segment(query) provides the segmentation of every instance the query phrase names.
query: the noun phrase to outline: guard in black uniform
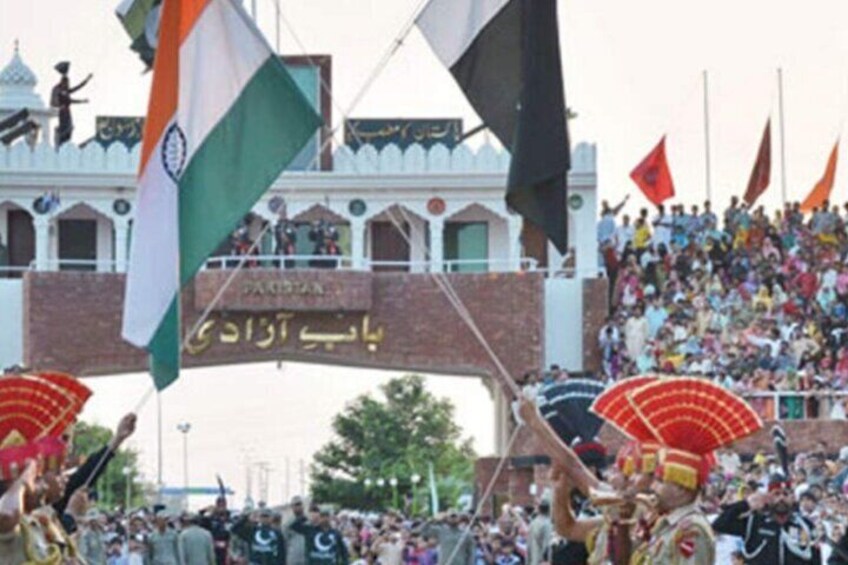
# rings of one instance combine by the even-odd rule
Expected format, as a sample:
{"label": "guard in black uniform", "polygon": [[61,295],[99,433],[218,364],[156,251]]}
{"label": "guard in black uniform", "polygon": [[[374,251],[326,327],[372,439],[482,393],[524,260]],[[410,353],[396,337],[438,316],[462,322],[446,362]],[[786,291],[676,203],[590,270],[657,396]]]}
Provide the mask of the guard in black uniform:
{"label": "guard in black uniform", "polygon": [[217,565],[227,565],[229,548],[231,536],[230,527],[230,514],[228,510],[225,497],[219,496],[216,500],[215,508],[211,512],[201,511],[201,526],[210,532],[213,539],[215,556]]}
{"label": "guard in black uniform", "polygon": [[743,559],[746,564],[755,565],[773,565],[822,564],[822,559],[817,540],[818,535],[812,522],[795,511],[795,498],[791,483],[786,477],[780,474],[770,476],[768,493],[754,493],[745,500],[726,506],[713,523],[713,529],[718,533],[736,536],[744,539]]}

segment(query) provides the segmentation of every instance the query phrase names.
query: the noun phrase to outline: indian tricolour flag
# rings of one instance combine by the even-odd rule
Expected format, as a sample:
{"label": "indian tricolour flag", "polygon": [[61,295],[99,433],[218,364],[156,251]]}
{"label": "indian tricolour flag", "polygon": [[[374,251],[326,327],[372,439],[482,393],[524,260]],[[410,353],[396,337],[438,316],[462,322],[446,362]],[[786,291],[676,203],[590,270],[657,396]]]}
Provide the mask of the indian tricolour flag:
{"label": "indian tricolour flag", "polygon": [[314,134],[322,121],[236,0],[164,0],[150,101],[145,126],[131,252],[124,307],[123,336],[127,341],[151,353],[151,371],[159,391],[177,379],[180,361],[179,289],[191,279],[212,252],[250,209]]}

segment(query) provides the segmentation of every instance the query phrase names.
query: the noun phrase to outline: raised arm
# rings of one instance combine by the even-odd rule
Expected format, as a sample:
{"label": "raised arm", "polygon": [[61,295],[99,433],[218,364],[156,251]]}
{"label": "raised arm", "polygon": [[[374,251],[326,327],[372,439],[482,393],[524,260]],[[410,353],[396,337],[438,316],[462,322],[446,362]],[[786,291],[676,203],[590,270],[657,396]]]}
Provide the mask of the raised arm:
{"label": "raised arm", "polygon": [[556,468],[554,477],[555,483],[552,508],[553,520],[556,531],[560,536],[570,541],[585,543],[596,530],[602,526],[603,517],[595,517],[587,519],[578,519],[574,516],[571,506],[571,492],[573,485],[562,468]]}
{"label": "raised arm", "polygon": [[630,195],[628,193],[619,204],[612,208],[611,209],[612,215],[616,216],[626,204],[629,199]]}
{"label": "raised arm", "polygon": [[535,434],[542,443],[544,450],[554,463],[560,467],[566,473],[571,485],[588,498],[591,490],[599,487],[600,481],[594,474],[589,471],[572,449],[565,444],[539,413],[537,407],[533,401],[522,398],[519,411],[522,419]]}
{"label": "raised arm", "polygon": [[24,495],[28,490],[33,491],[35,488],[35,482],[37,474],[37,466],[34,461],[30,461],[21,475],[7,490],[0,498],[0,534],[6,534],[13,531],[17,528],[24,511]]}

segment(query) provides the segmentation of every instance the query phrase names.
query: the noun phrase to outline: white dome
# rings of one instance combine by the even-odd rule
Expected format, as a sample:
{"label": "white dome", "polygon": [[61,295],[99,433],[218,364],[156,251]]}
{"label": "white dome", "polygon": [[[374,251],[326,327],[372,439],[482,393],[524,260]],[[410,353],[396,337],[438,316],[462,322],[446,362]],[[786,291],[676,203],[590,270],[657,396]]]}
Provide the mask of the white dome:
{"label": "white dome", "polygon": [[38,80],[34,72],[25,64],[20,56],[17,41],[11,61],[0,73],[0,109],[20,109],[24,108],[35,109],[44,109],[44,104],[40,97],[35,91]]}

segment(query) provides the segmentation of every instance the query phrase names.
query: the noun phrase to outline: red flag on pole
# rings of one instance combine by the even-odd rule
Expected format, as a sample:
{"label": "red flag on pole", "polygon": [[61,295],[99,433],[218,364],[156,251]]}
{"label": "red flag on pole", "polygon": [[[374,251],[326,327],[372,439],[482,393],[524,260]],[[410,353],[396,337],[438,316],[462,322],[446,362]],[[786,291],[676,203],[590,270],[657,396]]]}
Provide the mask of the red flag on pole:
{"label": "red flag on pole", "polygon": [[652,204],[658,205],[667,199],[674,196],[675,192],[665,152],[665,136],[663,136],[659,143],[637,167],[631,172],[630,176]]}
{"label": "red flag on pole", "polygon": [[770,184],[771,154],[770,117],[766,125],[752,173],[743,200],[751,207],[754,203]]}
{"label": "red flag on pole", "polygon": [[808,212],[815,208],[820,206],[829,199],[834,183],[837,164],[839,140],[837,141],[833,148],[829,158],[824,176],[818,182],[801,205],[801,212]]}

